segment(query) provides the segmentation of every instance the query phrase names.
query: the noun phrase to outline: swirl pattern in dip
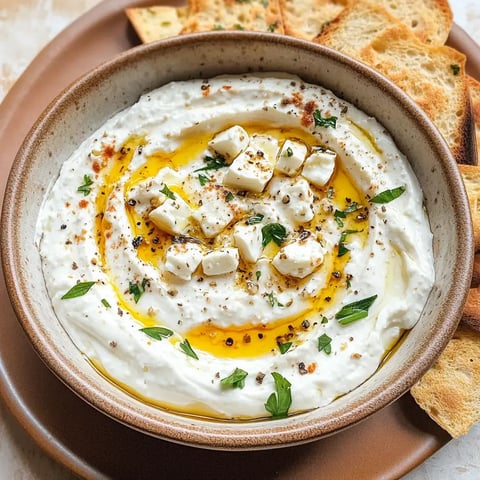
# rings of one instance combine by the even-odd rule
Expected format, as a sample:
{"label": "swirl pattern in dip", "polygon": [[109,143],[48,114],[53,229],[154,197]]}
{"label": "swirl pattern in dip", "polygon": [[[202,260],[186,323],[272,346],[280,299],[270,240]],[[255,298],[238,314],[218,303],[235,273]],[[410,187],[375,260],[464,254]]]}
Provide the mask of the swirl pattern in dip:
{"label": "swirl pattern in dip", "polygon": [[42,208],[38,223],[38,241],[48,291],[57,315],[76,345],[99,371],[128,391],[150,403],[185,413],[240,419],[282,416],[323,406],[358,386],[374,373],[391,347],[418,321],[434,281],[432,239],[419,185],[408,163],[381,124],[322,88],[305,83],[297,77],[272,74],[235,76],[171,83],[143,96],[138,103],[111,118],[66,161]]}

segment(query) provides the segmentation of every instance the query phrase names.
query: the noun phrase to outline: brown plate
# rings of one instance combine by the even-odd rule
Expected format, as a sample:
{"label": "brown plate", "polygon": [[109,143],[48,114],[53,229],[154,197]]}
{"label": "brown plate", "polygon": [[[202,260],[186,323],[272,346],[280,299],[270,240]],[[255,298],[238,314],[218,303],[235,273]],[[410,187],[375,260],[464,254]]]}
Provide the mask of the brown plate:
{"label": "brown plate", "polygon": [[[424,414],[408,394],[360,424],[329,438],[298,447],[276,450],[249,452],[217,452],[188,448],[149,437],[125,427],[101,414],[74,395],[43,365],[26,339],[9,303],[2,275],[0,282],[0,308],[3,313],[0,319],[0,391],[8,406],[20,423],[47,453],[82,477],[91,478],[172,478],[183,479],[199,477],[208,478],[250,479],[377,478],[398,478],[416,466],[449,441],[450,437]],[[42,51],[12,89],[0,108],[0,143],[2,150],[0,161],[0,195],[4,190],[7,175],[17,150],[32,124],[51,99],[67,84],[93,66],[138,43],[123,13],[124,6],[151,4],[155,2],[133,2],[125,0],[106,0],[75,22]],[[480,49],[459,27],[454,27],[449,44],[468,54],[470,73],[480,79]]]}

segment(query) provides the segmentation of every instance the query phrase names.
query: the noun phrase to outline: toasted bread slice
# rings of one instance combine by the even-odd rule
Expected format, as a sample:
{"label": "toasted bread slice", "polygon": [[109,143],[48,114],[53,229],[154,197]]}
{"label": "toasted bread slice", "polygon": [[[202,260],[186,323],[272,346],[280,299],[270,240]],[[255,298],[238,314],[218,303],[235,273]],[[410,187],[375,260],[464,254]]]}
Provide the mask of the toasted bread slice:
{"label": "toasted bread slice", "polygon": [[459,163],[476,163],[476,156],[472,141],[474,137],[470,99],[465,72],[465,56],[453,49],[445,46],[431,46],[420,41],[405,24],[396,19],[382,7],[366,1],[359,1],[346,9],[314,40],[350,55],[373,67],[392,80],[423,108],[441,132]]}
{"label": "toasted bread slice", "polygon": [[474,119],[476,139],[477,155],[480,155],[480,82],[472,77],[467,75],[467,82],[469,89],[471,99],[472,109]]}
{"label": "toasted bread slice", "polygon": [[[447,0],[369,0],[374,4],[384,8],[392,16],[406,24],[417,36],[423,42],[435,45],[445,44],[453,22],[453,15]],[[337,16],[342,14],[345,7],[355,7],[356,0],[279,0],[286,34],[309,40],[320,34],[325,26],[334,21]],[[366,22],[365,17],[362,22]]]}
{"label": "toasted bread slice", "polygon": [[461,325],[436,363],[411,390],[412,395],[420,407],[424,409],[433,420],[450,433],[452,437],[456,438],[467,433],[471,427],[480,420],[480,333],[474,331]]}
{"label": "toasted bread slice", "polygon": [[307,40],[311,40],[322,31],[323,28],[342,12],[342,11],[348,4],[350,0],[280,0],[280,6],[284,25],[285,33],[288,35]]}
{"label": "toasted bread slice", "polygon": [[453,15],[448,0],[373,0],[373,3],[382,6],[391,14],[406,24],[420,40],[428,44],[435,45],[443,45],[446,41],[453,23]]}
{"label": "toasted bread slice", "polygon": [[462,319],[462,323],[467,325],[474,330],[480,333],[480,290],[477,286],[477,288],[471,288],[468,295],[463,314]]}
{"label": "toasted bread slice", "polygon": [[272,32],[284,34],[284,30],[278,0],[189,0],[189,16],[182,30],[182,33],[187,33],[214,30],[242,30]]}
{"label": "toasted bread slice", "polygon": [[469,201],[472,219],[474,233],[475,251],[480,253],[480,166],[464,165],[459,165],[460,169],[467,193]]}
{"label": "toasted bread slice", "polygon": [[167,6],[152,6],[154,7],[136,8],[129,8],[125,9],[126,14],[137,34],[143,43],[147,43],[165,38],[171,37],[179,34],[183,28],[183,24],[187,16],[187,9],[184,7],[178,8]]}

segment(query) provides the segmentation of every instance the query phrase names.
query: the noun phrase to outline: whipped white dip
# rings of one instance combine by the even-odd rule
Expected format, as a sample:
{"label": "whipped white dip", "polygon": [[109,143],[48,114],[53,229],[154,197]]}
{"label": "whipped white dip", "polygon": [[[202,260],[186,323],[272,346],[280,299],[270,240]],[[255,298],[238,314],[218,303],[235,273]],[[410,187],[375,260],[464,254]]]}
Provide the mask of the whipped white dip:
{"label": "whipped white dip", "polygon": [[402,333],[416,325],[434,281],[432,239],[419,185],[407,161],[379,122],[320,87],[307,84],[297,77],[271,74],[220,77],[168,84],[141,97],[138,103],[111,118],[66,161],[41,210],[37,231],[46,284],[56,314],[76,345],[102,373],[130,392],[154,404],[186,413],[241,419],[282,416],[319,407],[352,390],[371,376]]}

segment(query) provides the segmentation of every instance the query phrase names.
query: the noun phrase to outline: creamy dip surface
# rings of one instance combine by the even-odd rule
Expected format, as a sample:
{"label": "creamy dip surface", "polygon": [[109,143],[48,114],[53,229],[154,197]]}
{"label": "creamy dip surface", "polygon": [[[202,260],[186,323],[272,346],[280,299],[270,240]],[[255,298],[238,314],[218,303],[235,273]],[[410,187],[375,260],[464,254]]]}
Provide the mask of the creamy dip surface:
{"label": "creamy dip surface", "polygon": [[184,413],[231,419],[276,418],[324,406],[361,384],[373,374],[404,331],[416,325],[434,281],[432,238],[419,185],[408,163],[384,128],[375,120],[323,88],[303,82],[300,78],[273,73],[265,75],[227,76],[171,83],[141,97],[136,104],[114,116],[78,148],[63,166],[42,207],[37,226],[37,239],[47,287],[56,314],[78,348],[101,373],[125,390],[147,402]]}

